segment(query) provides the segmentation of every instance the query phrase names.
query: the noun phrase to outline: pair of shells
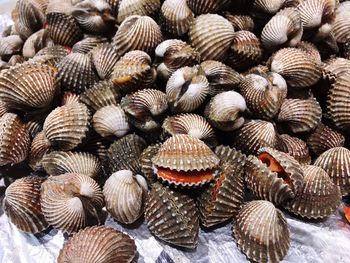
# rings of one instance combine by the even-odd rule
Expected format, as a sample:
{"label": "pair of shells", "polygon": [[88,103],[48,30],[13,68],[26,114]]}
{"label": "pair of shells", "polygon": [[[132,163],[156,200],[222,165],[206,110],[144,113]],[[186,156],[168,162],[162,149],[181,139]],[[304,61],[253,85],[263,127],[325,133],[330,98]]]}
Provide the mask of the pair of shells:
{"label": "pair of shells", "polygon": [[58,263],[62,263],[75,261],[79,261],[88,263],[101,262],[111,263],[113,262],[128,263],[132,262],[135,257],[137,252],[135,242],[130,236],[112,228],[101,226],[94,226],[92,227],[88,227],[76,233],[64,243],[64,247],[60,250],[58,258]]}
{"label": "pair of shells", "polygon": [[109,213],[117,220],[122,223],[126,224],[130,224],[134,222],[143,214],[144,204],[147,195],[148,189],[146,180],[140,175],[135,175],[129,170],[121,170],[114,173],[107,179],[103,188],[103,192],[106,204],[106,208]]}
{"label": "pair of shells", "polygon": [[262,199],[270,201],[277,205],[282,204],[291,199],[293,199],[300,190],[303,184],[303,171],[301,165],[291,156],[289,154],[278,151],[271,148],[261,148],[258,153],[258,157],[252,156],[248,157],[246,168],[246,180],[248,188],[251,189],[254,195]]}
{"label": "pair of shells", "polygon": [[215,171],[219,164],[219,159],[211,149],[202,141],[194,137],[183,134],[179,134],[171,137],[164,142],[157,153],[152,159],[156,174],[161,180],[176,186],[192,187],[204,184],[214,179]]}

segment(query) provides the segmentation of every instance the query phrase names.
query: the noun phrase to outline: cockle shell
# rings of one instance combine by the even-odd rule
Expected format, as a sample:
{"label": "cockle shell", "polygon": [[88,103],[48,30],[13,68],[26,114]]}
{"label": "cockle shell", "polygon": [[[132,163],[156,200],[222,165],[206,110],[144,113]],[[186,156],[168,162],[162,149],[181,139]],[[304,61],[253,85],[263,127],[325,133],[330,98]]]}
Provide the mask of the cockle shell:
{"label": "cockle shell", "polygon": [[86,54],[93,50],[97,46],[107,42],[107,39],[102,37],[97,36],[93,36],[91,37],[87,37],[80,41],[74,44],[72,48],[72,52],[75,53],[79,53]]}
{"label": "cockle shell", "polygon": [[221,223],[235,216],[238,212],[243,201],[244,191],[244,186],[243,181],[244,174],[245,156],[239,152],[226,146],[219,146],[214,150],[219,157],[220,152],[224,152],[228,150],[222,148],[227,148],[231,151],[231,157],[229,161],[221,161],[219,173],[214,182],[213,182],[206,188],[204,188],[200,195],[196,198],[202,224],[206,227],[210,227]]}
{"label": "cockle shell", "polygon": [[34,137],[30,146],[29,159],[29,165],[34,171],[42,169],[42,167],[41,162],[44,155],[52,150],[50,141],[46,138],[44,131],[39,131],[41,132],[37,133],[35,137]]}
{"label": "cockle shell", "polygon": [[226,91],[219,94],[213,97],[207,105],[205,109],[204,115],[214,127],[224,131],[230,131],[235,130],[241,127],[244,123],[245,119],[241,115],[247,108],[245,100],[240,94],[234,91]]}
{"label": "cockle shell", "polygon": [[6,214],[10,220],[16,227],[22,231],[32,233],[37,233],[42,231],[48,227],[48,224],[45,219],[43,215],[41,210],[40,199],[40,193],[41,185],[44,180],[45,179],[33,176],[29,176],[22,178],[18,179],[7,188],[5,192],[4,205],[4,209]]}
{"label": "cockle shell", "polygon": [[211,126],[205,118],[199,115],[195,114],[187,113],[189,114],[182,114],[168,117],[164,121],[162,126],[165,132],[173,136],[177,134],[185,134],[199,139],[203,141],[211,147],[216,146],[217,142],[213,128]]}
{"label": "cockle shell", "polygon": [[311,165],[303,166],[304,176],[304,186],[294,199],[287,203],[284,207],[289,211],[297,215],[311,219],[315,219],[324,218],[334,213],[340,204],[341,197],[339,187],[335,185],[329,177],[327,173],[321,168],[316,166]]}
{"label": "cockle shell", "polygon": [[92,120],[92,124],[95,131],[103,137],[112,136],[121,137],[125,135],[130,129],[127,117],[123,109],[119,106],[114,105],[110,105],[101,108],[97,110],[93,116]]}
{"label": "cockle shell", "polygon": [[6,71],[1,72],[0,77],[0,99],[6,103],[12,108],[43,108],[50,105],[57,91],[59,84],[56,77],[57,69],[44,64],[27,62],[15,66]]}
{"label": "cockle shell", "polygon": [[144,149],[141,155],[140,155],[141,173],[146,179],[149,185],[150,185],[156,182],[156,176],[154,172],[153,167],[152,159],[157,153],[161,145],[160,143],[156,143],[158,144],[153,144]]}
{"label": "cockle shell", "polygon": [[181,247],[193,249],[197,247],[198,241],[199,223],[198,212],[194,201],[184,193],[170,189],[172,188],[163,186],[159,183],[155,183],[152,187],[145,205],[145,218],[150,232],[158,238],[170,244]]}
{"label": "cockle shell", "polygon": [[185,0],[165,0],[161,7],[160,19],[160,23],[163,30],[172,35],[179,37],[187,33],[194,18],[194,14],[188,6]]}
{"label": "cockle shell", "polygon": [[155,49],[158,44],[162,42],[163,38],[160,28],[156,22],[151,18],[147,16],[132,15],[126,18],[121,24],[116,34],[113,39],[113,43],[121,56],[128,52],[134,50],[140,50],[145,52],[149,54],[149,55],[153,55]]}
{"label": "cockle shell", "polygon": [[18,64],[21,64],[25,62],[25,58],[21,55],[12,55],[8,62],[8,66],[14,66]]}
{"label": "cockle shell", "polygon": [[63,58],[68,55],[69,51],[69,48],[64,47],[60,45],[53,45],[55,46],[46,47],[37,52],[33,58],[33,61],[43,64],[47,64],[52,66],[56,66],[57,63]]}
{"label": "cockle shell", "polygon": [[87,54],[75,53],[71,53],[62,59],[57,65],[58,69],[58,76],[61,80],[62,86],[67,90],[72,91],[76,93],[81,93],[90,88],[96,83],[98,79],[97,75],[94,70],[94,66],[89,55]]}
{"label": "cockle shell", "polygon": [[273,204],[267,201],[257,200],[259,201],[251,201],[243,206],[236,218],[236,222],[233,228],[233,234],[238,246],[246,255],[250,260],[263,263],[273,262],[274,263],[280,262],[287,255],[290,245],[290,234],[286,218],[280,210],[275,208]]}
{"label": "cockle shell", "polygon": [[142,51],[137,50],[126,53],[114,66],[111,81],[121,89],[126,92],[134,91],[139,89],[144,88],[153,84],[156,78],[156,71],[151,65],[151,59],[149,55]]}
{"label": "cockle shell", "polygon": [[60,251],[58,258],[58,263],[76,262],[75,261],[87,263],[94,263],[98,262],[111,263],[115,262],[122,263],[128,263],[132,262],[137,253],[135,242],[130,236],[114,229],[101,226],[95,226],[91,227],[88,227],[75,234],[66,242],[65,242],[63,247]]}
{"label": "cockle shell", "polygon": [[350,37],[350,33],[348,29],[350,25],[350,16],[349,18],[350,12],[350,8],[346,7],[349,6],[347,0],[339,5],[336,11],[336,13],[332,26],[332,33],[338,43],[345,43]]}
{"label": "cockle shell", "polygon": [[204,184],[214,179],[215,171],[219,163],[219,159],[204,142],[194,137],[182,134],[178,134],[173,136],[165,141],[160,148],[158,152],[152,159],[155,170],[155,172],[160,179],[164,181],[172,184],[189,187]]}
{"label": "cockle shell", "polygon": [[9,36],[0,38],[0,57],[5,55],[10,56],[12,55],[20,52],[22,48],[24,42],[23,41],[18,35],[11,35]]}
{"label": "cockle shell", "polygon": [[258,17],[263,14],[265,17],[267,16],[276,14],[283,6],[286,1],[287,0],[254,0],[253,3],[252,8],[252,12],[251,12],[253,16],[257,16]]}
{"label": "cockle shell", "polygon": [[278,141],[277,139],[276,149],[278,150],[289,154],[302,164],[310,164],[311,162],[311,158],[309,153],[309,149],[306,143],[302,140],[296,137],[289,136],[288,134],[281,134],[283,135],[278,135]]}
{"label": "cockle shell", "polygon": [[187,3],[188,5],[195,14],[198,15],[210,13],[216,13],[227,5],[228,5],[230,1],[228,0],[217,1],[213,0],[187,0]]}
{"label": "cockle shell", "polygon": [[347,148],[341,147],[336,147],[328,150],[323,153],[318,157],[314,163],[314,165],[319,167],[325,170],[331,179],[334,183],[334,184],[339,186],[343,195],[350,194],[350,152]]}
{"label": "cockle shell", "polygon": [[321,64],[322,62],[321,54],[320,54],[319,50],[313,43],[305,41],[301,41],[295,46],[299,49],[302,50],[311,56],[317,63]]}
{"label": "cockle shell", "polygon": [[104,204],[103,194],[97,183],[91,178],[85,175],[68,173],[61,175],[49,177],[42,185],[41,190],[41,204],[43,213],[47,222],[55,228],[67,233],[75,232],[84,227],[97,224],[101,222],[101,218],[102,208]]}
{"label": "cockle shell", "polygon": [[54,45],[53,41],[49,37],[49,35],[47,29],[41,29],[35,33],[30,36],[24,43],[22,52],[23,56],[27,58],[31,58],[34,57],[37,52],[43,48],[48,46],[52,46]]}
{"label": "cockle shell", "polygon": [[134,222],[142,215],[144,207],[144,202],[147,195],[148,189],[146,180],[140,175],[135,175],[129,170],[120,170],[120,171],[113,173],[107,180],[104,185],[103,189],[103,193],[105,198],[106,206],[107,211],[117,220],[122,223],[126,224],[130,224]]}
{"label": "cockle shell", "polygon": [[119,3],[117,15],[117,21],[119,24],[121,23],[130,16],[134,15],[147,16],[152,16],[160,11],[161,4],[159,0],[117,0]]}
{"label": "cockle shell", "polygon": [[118,53],[112,45],[108,43],[104,43],[106,44],[101,44],[94,48],[91,52],[92,57],[92,61],[100,78],[103,79],[109,79],[113,71],[115,65],[119,59],[120,57]]}
{"label": "cockle shell", "polygon": [[345,58],[337,57],[335,58],[331,58],[324,61],[323,60],[323,65],[322,69],[323,77],[325,79],[331,80],[329,81],[334,82],[339,75],[344,73],[349,70],[350,64],[350,60]]}
{"label": "cockle shell", "polygon": [[29,133],[25,125],[21,121],[17,115],[13,113],[5,113],[0,119],[0,167],[9,164],[16,164],[21,162],[25,160],[29,152],[30,146],[30,138]]}
{"label": "cockle shell", "polygon": [[49,153],[45,154],[41,162],[44,169],[49,175],[55,176],[67,173],[74,173],[86,175],[90,177],[97,177],[101,171],[101,166],[100,162],[97,157],[89,153],[85,152],[75,152],[67,151],[69,152],[59,151],[54,151]]}
{"label": "cockle shell", "polygon": [[302,132],[307,132],[312,130],[317,127],[321,120],[322,115],[322,111],[320,106],[316,99],[309,99],[305,100],[299,99],[286,99],[283,103],[281,107],[280,111],[277,117],[277,121],[282,123],[286,125],[291,131],[295,133]]}
{"label": "cockle shell", "polygon": [[209,92],[209,83],[203,72],[199,66],[191,67],[186,66],[175,71],[169,79],[166,86],[166,92],[170,108],[174,112],[189,112],[193,111],[199,107],[204,101]]}
{"label": "cockle shell", "polygon": [[230,22],[223,17],[216,14],[205,14],[197,17],[192,24],[189,33],[189,37],[191,45],[199,52],[203,61],[208,60],[215,60],[222,61],[228,53],[234,34],[234,29]]}
{"label": "cockle shell", "polygon": [[226,19],[231,23],[235,31],[239,31],[244,30],[253,32],[255,25],[254,21],[251,16],[247,15],[232,13],[226,12],[228,11],[224,11],[223,14]]}

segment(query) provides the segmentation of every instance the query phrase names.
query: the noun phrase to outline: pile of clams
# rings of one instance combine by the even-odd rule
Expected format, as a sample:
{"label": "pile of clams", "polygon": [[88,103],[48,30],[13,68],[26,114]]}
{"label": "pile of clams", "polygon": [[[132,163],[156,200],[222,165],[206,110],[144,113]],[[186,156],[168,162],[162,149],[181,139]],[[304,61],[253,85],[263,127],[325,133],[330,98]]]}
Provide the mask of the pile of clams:
{"label": "pile of clams", "polygon": [[[244,1],[224,0],[17,0],[12,16],[13,24],[5,28],[0,37],[0,173],[7,185],[2,207],[10,221],[21,231],[36,234],[52,227],[66,233],[67,239],[59,254],[58,262],[133,262],[137,253],[134,239],[119,231],[103,226],[108,215],[123,225],[146,223],[150,232],[160,241],[182,249],[196,250],[200,227],[208,231],[233,221],[232,235],[234,241],[248,259],[257,262],[279,262],[286,256],[292,242],[285,213],[305,221],[324,219],[337,211],[342,199],[350,194],[350,2],[331,0],[258,0]],[[350,218],[350,208],[345,206],[345,220]]]}

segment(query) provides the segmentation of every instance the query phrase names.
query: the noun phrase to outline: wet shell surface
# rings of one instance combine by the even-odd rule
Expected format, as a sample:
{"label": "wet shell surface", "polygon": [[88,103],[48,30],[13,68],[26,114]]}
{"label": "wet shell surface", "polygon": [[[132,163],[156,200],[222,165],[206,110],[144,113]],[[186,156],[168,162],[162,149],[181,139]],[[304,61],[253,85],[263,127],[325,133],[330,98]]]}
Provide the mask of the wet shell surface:
{"label": "wet shell surface", "polygon": [[58,151],[54,151],[47,154],[45,154],[41,162],[44,169],[49,175],[55,176],[67,173],[74,173],[86,175],[90,177],[97,177],[101,170],[101,166],[100,162],[97,157],[89,153],[85,152],[75,152],[67,151],[69,152]]}
{"label": "wet shell surface", "polygon": [[106,206],[107,211],[118,221],[125,224],[130,224],[134,222],[142,215],[143,211],[145,198],[146,198],[148,189],[146,180],[140,175],[135,175],[129,170],[121,170],[117,172],[112,174],[107,180],[103,188],[103,193],[105,198]]}
{"label": "wet shell surface", "polygon": [[113,71],[115,65],[119,59],[120,57],[117,51],[111,44],[105,43],[106,44],[101,44],[94,48],[91,52],[92,57],[92,61],[100,78],[103,79],[109,79]]}
{"label": "wet shell surface", "polygon": [[215,14],[205,14],[197,17],[192,24],[189,33],[190,42],[193,47],[199,52],[203,61],[208,60],[215,60],[222,61],[228,53],[234,34],[234,29],[230,22],[223,17]]}
{"label": "wet shell surface", "polygon": [[304,176],[304,183],[303,187],[296,197],[284,206],[289,211],[297,215],[311,219],[315,219],[324,218],[334,213],[340,204],[341,197],[339,188],[332,181],[329,177],[327,173],[321,168],[316,166],[311,165],[303,166]]}
{"label": "wet shell surface", "polygon": [[75,262],[75,261],[89,263],[101,262],[108,263],[118,262],[123,263],[131,263],[136,254],[136,248],[135,241],[126,234],[114,229],[101,226],[94,226],[92,227],[88,227],[75,234],[66,242],[65,242],[63,247],[60,251],[58,258],[58,263]]}
{"label": "wet shell surface", "polygon": [[171,188],[163,186],[159,183],[155,183],[152,187],[145,205],[145,218],[150,232],[158,238],[170,244],[181,247],[193,249],[197,247],[198,242],[199,222],[199,217],[197,209],[193,200],[185,194],[171,189]]}
{"label": "wet shell surface", "polygon": [[161,4],[159,0],[109,0],[109,2],[117,2],[118,5],[117,20],[118,23],[122,23],[125,19],[132,15],[149,16],[155,15],[160,9]]}
{"label": "wet shell surface", "polygon": [[249,259],[254,261],[263,263],[272,262],[280,262],[286,255],[290,246],[290,234],[286,219],[281,211],[275,208],[273,204],[267,201],[252,201],[244,205],[237,216],[235,225],[233,228],[233,234],[238,246]]}
{"label": "wet shell surface", "polygon": [[4,205],[4,209],[6,214],[10,220],[16,227],[22,231],[32,233],[38,233],[46,229],[48,225],[43,215],[41,210],[40,199],[40,193],[41,185],[44,179],[37,177],[33,176],[29,176],[17,180],[8,187],[5,192]]}
{"label": "wet shell surface", "polygon": [[75,232],[84,227],[97,224],[101,222],[101,218],[102,208],[104,204],[103,194],[97,183],[91,178],[85,175],[68,173],[62,175],[49,177],[42,185],[41,192],[41,204],[43,213],[47,222],[55,228],[67,233]]}
{"label": "wet shell surface", "polygon": [[334,183],[334,184],[339,186],[343,195],[350,194],[350,152],[347,148],[341,147],[336,147],[328,150],[323,153],[318,157],[314,163],[314,165],[319,167],[326,171],[329,176]]}
{"label": "wet shell surface", "polygon": [[287,134],[281,134],[283,135],[278,135],[278,138],[276,148],[278,150],[289,154],[302,164],[310,164],[311,160],[311,157],[310,157],[308,145],[302,140],[296,137],[293,137]]}

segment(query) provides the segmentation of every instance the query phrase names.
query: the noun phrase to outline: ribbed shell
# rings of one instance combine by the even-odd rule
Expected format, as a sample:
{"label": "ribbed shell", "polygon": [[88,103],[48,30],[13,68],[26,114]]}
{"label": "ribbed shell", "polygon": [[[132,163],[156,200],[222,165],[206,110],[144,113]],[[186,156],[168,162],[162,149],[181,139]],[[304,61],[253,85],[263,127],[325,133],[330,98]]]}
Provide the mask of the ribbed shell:
{"label": "ribbed shell", "polygon": [[16,164],[21,162],[25,160],[29,152],[30,146],[30,138],[29,133],[25,125],[21,121],[17,115],[13,113],[5,113],[0,119],[0,167],[9,164]]}
{"label": "ribbed shell", "polygon": [[134,134],[130,134],[125,136],[111,144],[107,152],[108,163],[109,173],[111,174],[120,170],[125,170],[123,169],[131,170],[135,174],[140,174],[141,172],[140,156],[142,152],[147,146],[146,142],[139,136]]}
{"label": "ribbed shell", "polygon": [[348,29],[350,26],[350,9],[342,9],[341,6],[345,6],[347,4],[347,0],[346,2],[341,3],[338,7],[334,21],[332,25],[332,33],[338,43],[345,43],[350,37],[350,33]]}
{"label": "ribbed shell", "polygon": [[47,46],[52,46],[54,45],[53,41],[49,38],[48,31],[45,29],[41,29],[35,33],[30,36],[24,43],[22,52],[23,56],[27,58],[31,58],[34,57],[37,52],[43,48]]}
{"label": "ribbed shell", "polygon": [[44,156],[41,162],[44,169],[49,175],[55,176],[67,173],[74,173],[86,175],[90,177],[97,177],[101,171],[101,166],[100,162],[97,157],[89,153],[85,152],[75,152],[67,151],[69,152],[59,151],[55,151],[44,155]]}
{"label": "ribbed shell", "polygon": [[279,262],[287,255],[290,245],[290,234],[285,216],[281,211],[275,208],[273,204],[267,201],[252,201],[244,205],[240,211],[236,219],[236,222],[233,228],[233,234],[238,246],[250,260],[263,263],[275,263]]}
{"label": "ribbed shell", "polygon": [[130,129],[127,117],[123,109],[119,106],[114,105],[110,105],[101,108],[94,113],[92,120],[92,124],[95,131],[103,137],[112,136],[121,137],[128,133],[129,129]]}
{"label": "ribbed shell", "polygon": [[263,147],[275,147],[276,141],[276,137],[277,133],[275,130],[274,125],[270,122],[265,121],[261,120],[251,120],[243,125],[235,134],[235,138],[233,144],[237,149],[241,150],[246,154],[256,154],[259,149]]}
{"label": "ribbed shell", "polygon": [[108,43],[103,43],[105,44],[101,44],[94,48],[91,52],[92,57],[92,61],[100,78],[103,79],[109,79],[113,71],[115,65],[119,59],[120,57],[117,51],[112,45]]}
{"label": "ribbed shell", "polygon": [[84,227],[101,223],[100,220],[102,209],[104,205],[103,194],[98,184],[91,178],[85,175],[68,173],[62,175],[49,177],[42,185],[41,192],[41,204],[43,213],[47,222],[55,228],[67,233],[75,232]]}
{"label": "ribbed shell", "polygon": [[8,66],[14,66],[18,64],[21,64],[25,62],[25,58],[21,55],[12,55],[8,62]]}
{"label": "ribbed shell", "polygon": [[44,155],[52,150],[50,141],[46,138],[44,131],[40,131],[33,139],[33,140],[30,147],[29,158],[29,165],[34,171],[42,169],[41,161]]}
{"label": "ribbed shell", "polygon": [[324,80],[325,79],[327,79],[333,82],[334,82],[339,75],[343,74],[347,71],[349,71],[350,65],[350,60],[339,57],[335,57],[337,58],[331,58],[325,61],[322,62],[324,62],[322,70]]}
{"label": "ribbed shell", "polygon": [[170,244],[181,247],[193,249],[197,247],[198,241],[199,223],[198,212],[194,201],[185,194],[174,190],[168,187],[165,187],[158,183],[152,185],[152,189],[149,193],[148,199],[145,205],[145,218],[150,232],[158,238]]}
{"label": "ribbed shell", "polygon": [[69,48],[64,47],[60,45],[55,45],[51,47],[46,47],[42,49],[33,57],[33,61],[44,64],[44,63],[52,66],[56,66],[57,63],[63,58],[68,55],[69,51]]}
{"label": "ribbed shell", "polygon": [[226,11],[224,12],[223,13],[224,17],[231,23],[235,31],[242,31],[240,30],[253,31],[255,26],[255,25],[254,21],[251,16],[247,15],[238,14],[232,13],[232,14]]}
{"label": "ribbed shell", "polygon": [[[320,64],[322,63],[321,59],[322,60],[320,53],[320,52],[317,47],[313,43],[305,41],[301,41],[295,46],[299,49],[305,52],[318,63]],[[320,50],[322,51],[321,48]]]}
{"label": "ribbed shell", "polygon": [[61,80],[61,83],[64,89],[77,93],[81,93],[90,88],[96,83],[98,79],[97,75],[94,70],[94,66],[91,60],[90,55],[86,54],[78,53],[71,53],[61,60],[58,64],[58,75]]}
{"label": "ribbed shell", "polygon": [[[114,0],[115,1],[119,2],[117,21],[118,23],[122,23],[124,20],[130,16],[134,15],[147,16],[151,16],[159,12],[161,5],[160,1],[158,0]],[[113,1],[113,0],[108,1],[110,2]]]}
{"label": "ribbed shell", "polygon": [[224,7],[231,1],[227,0],[218,1],[214,0],[187,0],[187,3],[194,13],[197,15],[205,14],[210,13],[216,13]]}
{"label": "ribbed shell", "polygon": [[286,1],[287,0],[254,0],[253,3],[253,13],[257,12],[259,13],[263,13],[264,16],[276,14],[281,8]]}
{"label": "ribbed shell", "polygon": [[86,136],[89,129],[90,114],[88,108],[84,104],[80,103],[72,103],[56,108],[50,113],[45,120],[43,128],[46,137],[50,142],[54,146],[56,146],[62,150],[70,150],[74,148],[79,145]]}
{"label": "ribbed shell", "polygon": [[191,112],[198,108],[204,101],[209,92],[209,83],[207,79],[203,73],[200,67],[196,66],[197,67],[184,67],[179,69],[175,71],[169,79],[166,86],[166,92],[170,108],[174,112]]}
{"label": "ribbed shell", "polygon": [[165,0],[161,8],[160,19],[160,23],[163,30],[170,34],[178,37],[183,35],[187,33],[189,29],[194,18],[194,15],[191,10],[188,6],[185,0]]}
{"label": "ribbed shell", "polygon": [[320,155],[316,160],[314,165],[320,167],[325,170],[334,183],[339,186],[343,195],[350,194],[350,152],[347,148],[341,147],[336,147],[328,150]]}
{"label": "ribbed shell", "polygon": [[0,72],[0,99],[11,107],[16,108],[43,108],[49,106],[51,103],[59,86],[56,76],[57,69],[44,64],[27,62],[25,63],[16,65],[8,70]]}
{"label": "ribbed shell", "polygon": [[156,176],[154,172],[153,167],[152,159],[157,153],[161,145],[160,143],[156,143],[158,144],[153,144],[149,146],[145,149],[144,150],[140,156],[141,172],[141,173],[146,179],[148,183],[148,184],[152,184],[157,181],[156,180]]}
{"label": "ribbed shell", "polygon": [[222,61],[226,56],[228,52],[234,35],[234,31],[233,27],[230,22],[223,17],[216,14],[205,14],[197,17],[192,24],[189,33],[190,42],[193,47],[199,52],[203,61],[208,60],[215,60]]}
{"label": "ribbed shell", "polygon": [[20,52],[22,48],[24,42],[23,41],[18,35],[11,35],[9,36],[0,38],[0,56],[8,55],[12,55]]}
{"label": "ribbed shell", "polygon": [[75,53],[79,53],[86,54],[93,50],[96,47],[100,45],[101,45],[107,41],[107,39],[105,38],[100,37],[96,36],[91,36],[93,37],[87,37],[80,41],[74,44],[72,48],[72,52]]}
{"label": "ribbed shell", "polygon": [[272,72],[279,73],[286,81],[289,86],[297,88],[307,87],[317,83],[321,76],[321,68],[319,64],[315,60],[311,59],[309,55],[305,52],[300,49],[294,48],[284,48],[276,52],[272,57],[270,68]]}
{"label": "ribbed shell", "polygon": [[238,212],[243,202],[244,190],[243,178],[244,174],[245,156],[239,152],[228,147],[218,146],[215,150],[216,154],[222,152],[224,147],[232,150],[230,161],[221,161],[221,167],[218,175],[213,183],[202,191],[197,200],[197,204],[199,209],[201,222],[206,227],[210,227],[221,223],[235,216]]}
{"label": "ribbed shell", "polygon": [[316,127],[316,128],[309,136],[307,140],[307,143],[310,149],[311,150],[317,155],[319,155],[324,152],[332,148],[336,147],[340,147],[344,146],[345,141],[345,137],[342,134],[335,131],[329,127],[321,123]]}
{"label": "ribbed shell", "polygon": [[285,208],[289,211],[297,215],[311,219],[317,219],[324,218],[334,213],[337,209],[340,204],[341,196],[339,187],[335,185],[329,177],[327,173],[321,168],[316,166],[311,165],[303,166],[304,176],[304,184],[302,189],[299,194],[297,194],[295,198],[285,205]]}
{"label": "ribbed shell", "polygon": [[107,180],[104,185],[103,189],[103,193],[105,198],[106,206],[107,211],[118,221],[125,224],[130,224],[134,222],[143,214],[144,204],[145,199],[147,195],[147,183],[145,179],[140,175],[135,175],[129,170],[121,170],[111,175]]}
{"label": "ribbed shell", "polygon": [[278,141],[276,147],[277,150],[284,152],[289,154],[302,164],[310,164],[311,162],[311,157],[310,157],[308,145],[302,140],[296,137],[289,136],[288,134],[281,134],[283,135],[278,135]]}
{"label": "ribbed shell", "polygon": [[149,55],[153,55],[155,49],[158,44],[162,42],[163,37],[160,28],[156,22],[152,18],[145,16],[133,15],[125,19],[121,24],[116,34],[113,39],[113,43],[120,54],[123,55],[128,52],[134,50],[140,50],[145,52],[149,54]]}
{"label": "ribbed shell", "polygon": [[283,103],[281,107],[280,111],[277,117],[277,121],[281,122],[287,126],[291,131],[295,133],[304,132],[308,132],[316,128],[319,123],[320,123],[322,115],[322,111],[320,106],[316,99],[311,99],[304,100],[300,99],[286,99]]}
{"label": "ribbed shell", "polygon": [[206,119],[200,115],[194,114],[182,114],[178,115],[172,116],[165,119],[162,126],[165,132],[173,136],[177,134],[185,134],[199,139],[203,141],[211,147],[215,146],[217,143],[216,137],[213,129]]}
{"label": "ribbed shell", "polygon": [[5,192],[4,203],[4,209],[6,214],[10,220],[16,227],[22,231],[32,233],[38,233],[42,231],[48,227],[48,224],[45,219],[43,215],[41,210],[40,199],[40,193],[41,185],[44,179],[38,177],[32,176],[28,176],[17,180],[8,187]]}
{"label": "ribbed shell", "polygon": [[58,256],[58,263],[80,262],[89,263],[103,262],[104,263],[131,263],[137,252],[135,242],[126,234],[114,229],[101,226],[94,226],[92,227],[88,227],[75,234],[65,243]]}
{"label": "ribbed shell", "polygon": [[8,107],[6,103],[0,100],[0,117],[2,117],[5,113],[9,112],[9,111]]}

